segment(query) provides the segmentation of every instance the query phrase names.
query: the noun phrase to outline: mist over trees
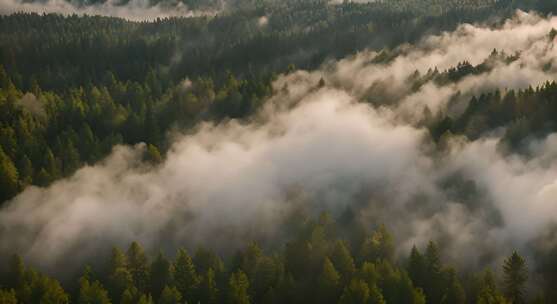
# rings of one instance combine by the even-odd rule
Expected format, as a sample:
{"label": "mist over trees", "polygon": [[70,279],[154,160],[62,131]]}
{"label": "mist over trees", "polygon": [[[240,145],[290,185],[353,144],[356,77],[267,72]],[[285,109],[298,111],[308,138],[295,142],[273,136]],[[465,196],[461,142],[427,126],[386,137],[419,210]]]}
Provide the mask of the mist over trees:
{"label": "mist over trees", "polygon": [[0,0],[0,303],[291,303],[536,304],[556,302],[557,260],[556,189],[557,121],[557,24],[555,0],[407,0],[347,1],[311,0],[212,0],[87,2]]}
{"label": "mist over trees", "polygon": [[[67,284],[68,290],[62,290],[58,281],[48,278],[23,262],[19,256],[12,256],[8,266],[9,272],[3,283],[6,288],[0,292],[2,303],[69,303],[69,299],[79,303],[332,303],[523,303],[528,273],[524,259],[516,251],[507,258],[502,266],[504,287],[498,288],[492,270],[488,269],[462,280],[452,268],[441,261],[439,248],[433,241],[421,250],[415,247],[400,263],[394,260],[394,244],[391,236],[382,224],[373,231],[367,231],[355,222],[335,221],[325,212],[316,219],[300,216],[297,228],[291,231],[292,239],[279,250],[268,253],[254,241],[225,260],[210,250],[201,247],[191,253],[182,248],[168,257],[161,252],[153,256],[146,254],[141,245],[133,241],[125,251],[115,247],[97,269],[85,266],[79,280]],[[355,231],[360,231],[358,237],[354,237]]]}

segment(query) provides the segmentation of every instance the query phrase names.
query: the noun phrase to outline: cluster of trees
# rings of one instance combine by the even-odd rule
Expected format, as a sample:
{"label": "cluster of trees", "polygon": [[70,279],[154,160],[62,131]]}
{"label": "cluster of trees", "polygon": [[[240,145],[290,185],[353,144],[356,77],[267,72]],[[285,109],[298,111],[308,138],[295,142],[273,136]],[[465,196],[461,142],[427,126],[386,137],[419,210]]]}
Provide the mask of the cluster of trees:
{"label": "cluster of trees", "polygon": [[[341,227],[324,213],[316,221],[307,221],[301,224],[296,235],[279,250],[268,254],[253,242],[224,261],[212,251],[200,247],[192,257],[186,249],[178,249],[173,259],[168,259],[162,251],[151,258],[136,241],[124,252],[117,248],[113,249],[109,259],[95,269],[85,265],[83,275],[65,291],[58,282],[24,265],[20,257],[15,256],[9,264],[8,270],[2,277],[0,293],[0,303],[78,303],[82,304],[135,303],[226,303],[237,304],[260,303],[359,303],[380,304],[391,303],[426,304],[464,304],[468,303],[513,304],[528,303],[525,291],[528,275],[526,261],[515,251],[505,260],[501,270],[503,280],[498,280],[490,269],[468,277],[442,263],[440,250],[435,243],[429,242],[423,253],[414,246],[409,256],[400,261],[395,260],[395,246],[393,238],[382,224],[369,233],[362,233],[360,238],[350,241],[341,237]],[[534,303],[545,303],[540,298]]]}
{"label": "cluster of trees", "polygon": [[[371,1],[367,3],[346,2],[340,5],[331,5],[329,0],[291,0],[287,1],[246,1],[249,5],[240,5],[242,9],[226,11],[216,17],[176,18],[157,19],[153,22],[133,22],[115,18],[96,16],[64,16],[53,14],[44,15],[21,13],[0,17],[0,60],[18,88],[28,91],[36,80],[44,90],[62,90],[80,85],[101,83],[106,71],[111,71],[118,79],[142,82],[152,70],[165,83],[176,82],[185,77],[196,78],[200,76],[224,79],[223,71],[229,70],[240,76],[250,73],[263,74],[285,71],[289,64],[308,69],[316,67],[327,58],[340,58],[362,49],[390,47],[420,39],[425,32],[429,34],[452,29],[462,22],[484,21],[493,16],[504,17],[513,14],[515,6],[512,0],[439,1],[421,0]],[[261,23],[262,16],[267,22]]]}
{"label": "cluster of trees", "polygon": [[[465,136],[469,139],[475,140],[496,129],[504,127],[505,131],[499,144],[502,152],[509,152],[528,153],[529,141],[543,138],[557,131],[557,103],[553,102],[557,99],[557,82],[549,81],[537,87],[515,90],[496,90],[471,97],[462,113],[455,114],[440,113],[437,117],[426,116],[424,123],[427,125],[433,138],[439,140],[445,135],[455,134]],[[432,80],[441,85],[457,81],[467,76],[481,74],[487,72],[493,67],[492,62],[496,61],[509,63],[517,59],[519,55],[510,55],[494,50],[490,57],[480,64],[474,66],[467,62],[460,63],[455,67],[442,72],[432,70],[423,75],[414,76],[414,89],[419,88],[423,83]],[[552,31],[551,36],[555,37],[555,31]],[[460,98],[457,93],[455,100]]]}
{"label": "cluster of trees", "polygon": [[115,144],[133,144],[145,141],[149,146],[147,158],[156,161],[161,159],[161,150],[165,150],[165,134],[170,128],[177,127],[187,128],[202,119],[218,120],[228,118],[242,118],[252,113],[271,92],[271,78],[254,78],[239,80],[229,73],[226,80],[218,86],[209,78],[200,78],[193,81],[185,80],[163,91],[161,83],[154,73],[149,73],[145,82],[120,81],[109,71],[101,84],[70,89],[62,94],[44,90],[35,82],[29,92],[25,93],[17,88],[5,70],[0,65],[0,202],[10,198],[28,185],[46,186],[57,179],[68,176],[84,164],[92,164],[107,155]]}

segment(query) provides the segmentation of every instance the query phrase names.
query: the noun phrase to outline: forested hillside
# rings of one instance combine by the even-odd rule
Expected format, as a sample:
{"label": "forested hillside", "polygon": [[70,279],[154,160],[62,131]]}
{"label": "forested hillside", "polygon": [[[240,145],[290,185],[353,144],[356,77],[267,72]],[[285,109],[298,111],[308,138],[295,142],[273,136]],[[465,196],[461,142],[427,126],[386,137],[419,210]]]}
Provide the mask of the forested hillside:
{"label": "forested hillside", "polygon": [[[331,5],[324,1],[257,2],[214,18],[204,17],[158,19],[153,22],[131,22],[116,18],[83,16],[44,15],[20,13],[0,17],[0,46],[2,93],[2,153],[6,168],[10,168],[2,196],[3,202],[30,184],[46,186],[53,180],[70,174],[83,164],[92,163],[106,155],[115,144],[146,142],[153,145],[153,150],[165,149],[165,131],[174,126],[192,126],[201,119],[243,118],[253,112],[265,97],[271,94],[270,84],[277,74],[299,68],[314,69],[327,60],[343,57],[365,48],[382,49],[417,41],[425,34],[431,34],[453,29],[462,22],[497,22],[512,15],[517,5],[512,1],[488,1],[443,2],[389,1],[364,4],[350,3]],[[194,90],[183,90],[191,83]],[[525,8],[533,6],[523,2]]]}
{"label": "forested hillside", "polygon": [[0,0],[0,303],[242,303],[491,304],[556,303],[557,270],[557,52],[557,2],[550,0],[404,0],[350,1],[302,0],[58,1]]}

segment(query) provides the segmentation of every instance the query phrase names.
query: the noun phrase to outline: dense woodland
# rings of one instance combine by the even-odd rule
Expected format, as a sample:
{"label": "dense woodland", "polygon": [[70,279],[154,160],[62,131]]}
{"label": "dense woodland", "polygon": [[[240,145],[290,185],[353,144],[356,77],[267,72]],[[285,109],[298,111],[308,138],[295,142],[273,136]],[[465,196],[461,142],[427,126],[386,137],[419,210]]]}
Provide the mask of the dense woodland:
{"label": "dense woodland", "polygon": [[[396,0],[332,5],[323,0],[252,1],[244,0],[213,17],[168,18],[147,22],[133,22],[111,17],[22,13],[0,16],[0,205],[32,185],[44,187],[104,158],[116,144],[147,143],[145,162],[161,162],[168,147],[167,134],[174,130],[187,131],[201,121],[248,120],[273,92],[272,83],[280,73],[288,73],[297,68],[315,69],[328,60],[341,58],[364,49],[383,50],[387,61],[390,50],[403,43],[417,41],[425,35],[453,29],[462,22],[500,22],[517,8],[538,10],[544,13],[557,12],[557,2],[550,0],[515,1],[511,0]],[[335,220],[325,213],[316,220],[305,217],[292,227],[291,239],[271,250],[247,242],[245,249],[232,256],[222,257],[206,248],[185,248],[174,252],[146,253],[137,242],[125,249],[116,247],[104,260],[83,265],[83,275],[63,284],[26,264],[16,253],[0,278],[0,303],[232,303],[409,303],[458,304],[471,303],[492,304],[555,303],[557,298],[554,288],[557,270],[557,259],[547,260],[541,286],[530,289],[526,259],[512,251],[502,265],[476,273],[458,270],[442,263],[438,246],[432,242],[425,248],[414,248],[401,259],[394,256],[401,249],[383,225],[370,232],[345,216]],[[507,127],[499,146],[506,153],[523,153],[524,141],[557,131],[557,83],[549,82],[542,86],[515,91],[495,91],[471,98],[463,114],[457,117],[442,114],[423,120],[434,142],[441,143],[445,134],[458,134],[473,139],[503,126]],[[485,63],[475,66],[463,61],[447,71],[431,70],[413,77],[415,88],[432,79],[441,84],[453,82],[489,68]],[[193,8],[218,8],[220,1],[185,1]],[[495,50],[493,56],[503,56]]]}
{"label": "dense woodland", "polygon": [[[367,231],[347,214],[336,222],[327,214],[323,214],[316,220],[298,217],[295,225],[290,225],[292,239],[282,249],[267,253],[255,243],[250,243],[242,250],[224,260],[212,251],[204,248],[198,248],[192,253],[183,248],[174,253],[172,260],[162,252],[152,256],[146,253],[140,244],[134,242],[124,251],[120,248],[114,248],[107,259],[96,269],[85,265],[81,277],[72,283],[68,283],[69,289],[64,290],[59,282],[29,267],[17,255],[12,258],[4,279],[4,289],[0,291],[0,303],[143,303],[229,303],[233,304],[264,303],[365,303],[373,304],[400,303],[410,304],[441,303],[462,304],[469,303],[492,304],[525,303],[528,278],[528,265],[517,252],[512,252],[500,267],[503,275],[500,281],[491,269],[461,277],[451,266],[442,264],[439,247],[432,241],[423,249],[412,248],[403,261],[395,261],[395,241],[382,224],[372,231]],[[545,303],[539,296],[531,303]],[[546,295],[555,291],[548,285]]]}
{"label": "dense woodland", "polygon": [[[419,40],[423,35],[454,29],[460,23],[490,20],[495,23],[512,14],[516,8],[535,8],[551,12],[551,1],[524,1],[518,4],[510,0],[445,1],[441,4],[435,1],[379,1],[366,4],[347,2],[341,5],[330,5],[325,1],[249,1],[216,17],[169,18],[148,22],[132,22],[121,19],[98,16],[71,16],[19,13],[0,17],[0,116],[0,169],[0,202],[9,199],[29,185],[45,186],[59,178],[68,176],[84,164],[91,164],[107,155],[115,144],[148,142],[151,156],[158,160],[166,149],[165,134],[172,128],[187,129],[201,120],[220,120],[230,118],[248,118],[272,92],[271,83],[277,74],[300,68],[312,69],[329,59],[340,58],[366,48],[376,49],[391,48],[403,43]],[[438,117],[439,121],[429,122],[436,138],[449,129],[454,132],[464,129]],[[459,65],[452,71],[446,71],[441,81],[454,81],[474,71]],[[516,97],[539,100],[526,94],[548,97],[552,89],[548,87],[537,91],[518,93]],[[514,121],[526,113],[515,113],[511,116],[499,116],[504,120],[488,124],[513,122],[519,128],[527,123]],[[545,121],[551,125],[551,112],[537,106],[529,108],[549,117]],[[263,27],[259,22],[260,16],[272,16]],[[551,126],[534,126],[540,131],[549,131]],[[519,129],[512,140],[520,141]],[[460,119],[468,119],[478,115],[469,115]]]}

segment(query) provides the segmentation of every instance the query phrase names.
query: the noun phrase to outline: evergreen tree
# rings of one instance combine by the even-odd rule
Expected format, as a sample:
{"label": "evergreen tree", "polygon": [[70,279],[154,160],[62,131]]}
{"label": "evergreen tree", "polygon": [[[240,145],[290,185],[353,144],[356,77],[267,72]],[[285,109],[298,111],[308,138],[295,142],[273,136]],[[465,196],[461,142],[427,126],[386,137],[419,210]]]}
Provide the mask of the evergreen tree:
{"label": "evergreen tree", "polygon": [[213,269],[216,274],[220,273],[224,271],[224,264],[221,258],[211,251],[201,247],[197,249],[193,259],[196,269],[197,273],[206,273],[209,269]]}
{"label": "evergreen tree", "polygon": [[45,153],[45,157],[43,163],[44,163],[44,167],[49,176],[51,180],[50,179],[49,183],[57,179],[61,176],[61,166],[60,162],[54,155],[51,149],[49,148],[48,147]]}
{"label": "evergreen tree", "polygon": [[13,197],[18,191],[18,180],[19,176],[16,168],[9,156],[5,154],[0,146],[0,202],[2,202]]}
{"label": "evergreen tree", "polygon": [[111,302],[109,298],[108,293],[103,287],[99,281],[95,281],[91,285],[89,275],[89,269],[80,279],[80,285],[78,301],[79,304],[110,304]]}
{"label": "evergreen tree", "polygon": [[182,296],[178,290],[174,287],[170,287],[166,286],[163,290],[159,299],[158,304],[180,304],[181,302]]}
{"label": "evergreen tree", "polygon": [[339,303],[341,304],[364,303],[368,303],[370,296],[370,292],[369,288],[367,284],[361,280],[357,279],[353,279],[345,288],[340,299]]}
{"label": "evergreen tree", "polygon": [[219,290],[217,288],[217,283],[215,277],[215,273],[211,267],[205,274],[205,275],[201,276],[199,292],[200,294],[200,303],[215,304],[218,302],[218,294]]}
{"label": "evergreen tree", "polygon": [[504,291],[505,295],[509,300],[513,304],[521,304],[525,302],[524,298],[524,294],[525,284],[528,278],[528,272],[525,260],[515,250],[511,256],[507,258],[504,262],[503,266],[504,278]]}
{"label": "evergreen tree", "polygon": [[138,302],[136,303],[141,304],[154,304],[152,297],[150,295],[146,295],[144,294],[142,295],[141,295]]}
{"label": "evergreen tree", "polygon": [[413,246],[410,255],[407,268],[409,273],[410,277],[416,286],[423,288],[426,278],[426,268],[425,259],[416,247],[417,246]]}
{"label": "evergreen tree", "polygon": [[19,178],[23,186],[25,186],[29,185],[33,183],[34,171],[33,165],[27,155],[24,155],[21,159],[18,165]]}
{"label": "evergreen tree", "polygon": [[444,281],[442,270],[442,266],[440,258],[439,250],[437,246],[434,242],[429,242],[425,254],[425,266],[426,271],[425,275],[423,289],[428,303],[436,304],[440,303],[445,290]]}
{"label": "evergreen tree", "polygon": [[509,304],[509,303],[498,290],[495,283],[495,280],[491,271],[487,270],[483,275],[480,284],[478,296],[476,300],[476,304]]}
{"label": "evergreen tree", "polygon": [[142,296],[138,290],[138,289],[133,286],[132,286],[128,288],[122,293],[119,304],[137,304]]}
{"label": "evergreen tree", "polygon": [[372,285],[372,286],[370,289],[370,295],[368,303],[371,304],[386,304],[386,303],[382,294],[380,290],[376,285]]}
{"label": "evergreen tree", "polygon": [[78,151],[70,140],[67,140],[62,155],[63,175],[68,176],[75,172],[80,166],[80,156]]}
{"label": "evergreen tree", "polygon": [[133,281],[135,287],[141,292],[148,292],[149,276],[149,272],[148,261],[143,249],[137,242],[132,242],[127,252],[127,265]]}
{"label": "evergreen tree", "polygon": [[191,258],[185,249],[179,249],[173,268],[174,272],[173,274],[174,280],[176,287],[184,299],[189,303],[194,303],[197,298],[197,294],[199,286],[199,278],[195,270],[193,262]]}
{"label": "evergreen tree", "polygon": [[232,304],[250,304],[250,298],[248,292],[249,286],[249,282],[247,277],[245,273],[239,270],[232,274],[229,281],[227,293],[227,303]]}
{"label": "evergreen tree", "polygon": [[384,225],[380,225],[378,229],[372,233],[372,235],[365,240],[362,246],[360,255],[363,261],[375,261],[380,259],[384,259],[388,260],[392,262],[394,258],[394,245],[392,237]]}
{"label": "evergreen tree", "polygon": [[150,282],[150,293],[154,299],[159,299],[160,296],[164,288],[172,285],[172,273],[171,264],[161,252],[159,253],[151,265]]}
{"label": "evergreen tree", "polygon": [[151,144],[147,144],[147,149],[145,153],[145,159],[150,162],[156,164],[161,163],[162,161],[162,157],[157,147]]}
{"label": "evergreen tree", "polygon": [[317,294],[320,300],[319,303],[336,303],[338,298],[338,292],[340,285],[340,281],[341,277],[334,267],[333,263],[331,262],[329,258],[325,258],[322,271],[318,279],[318,285]]}
{"label": "evergreen tree", "polygon": [[268,297],[270,292],[277,286],[282,274],[283,269],[281,263],[276,258],[265,256],[261,256],[258,260],[256,267],[255,274],[250,278],[250,286],[251,288],[250,293],[252,296],[252,301],[258,303],[262,301],[266,297]]}
{"label": "evergreen tree", "polygon": [[109,269],[108,281],[108,285],[107,285],[110,296],[114,303],[119,303],[124,300],[122,299],[124,291],[128,291],[128,297],[129,295],[129,290],[133,284],[133,279],[131,274],[128,269],[127,264],[127,257],[121,250],[117,248],[113,248],[111,255]]}
{"label": "evergreen tree", "polygon": [[355,271],[355,266],[354,261],[349,251],[344,242],[339,240],[335,244],[332,251],[331,256],[331,260],[336,269],[338,270],[341,275],[343,282],[348,282],[350,278]]}
{"label": "evergreen tree", "polygon": [[466,304],[466,299],[465,292],[459,280],[456,275],[455,271],[451,269],[448,273],[448,283],[447,281],[448,288],[443,298],[442,303],[447,304],[451,303],[452,304]]}

